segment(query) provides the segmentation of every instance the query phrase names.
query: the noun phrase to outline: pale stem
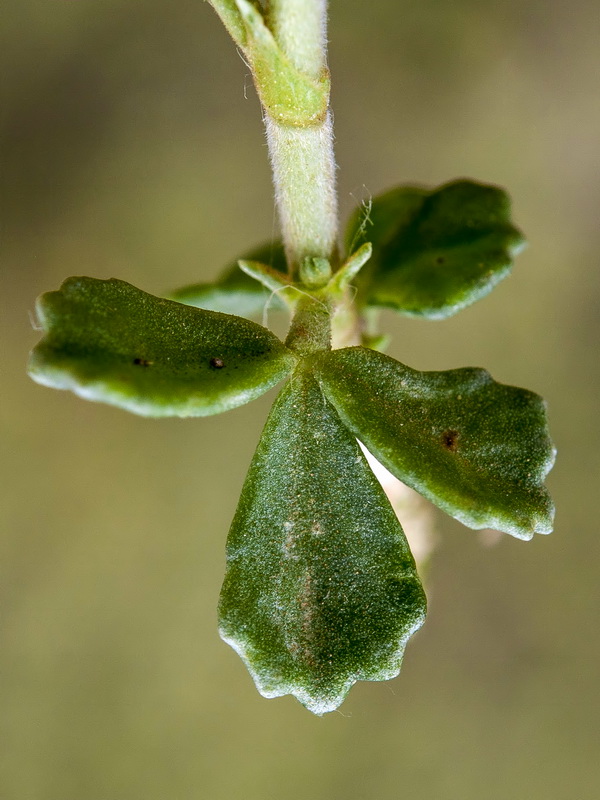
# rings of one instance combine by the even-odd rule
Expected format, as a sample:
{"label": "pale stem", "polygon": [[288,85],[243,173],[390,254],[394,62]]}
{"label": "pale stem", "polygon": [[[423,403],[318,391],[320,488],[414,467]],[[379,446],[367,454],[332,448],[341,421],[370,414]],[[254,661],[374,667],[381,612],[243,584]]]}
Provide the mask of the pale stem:
{"label": "pale stem", "polygon": [[304,128],[281,125],[265,114],[265,122],[275,190],[275,194],[283,238],[289,263],[295,271],[306,256],[332,258],[336,250],[337,230],[337,200],[335,186],[335,168],[331,119],[329,113],[324,121]]}
{"label": "pale stem", "polygon": [[269,25],[277,41],[296,68],[313,78],[318,78],[322,70],[326,65],[326,42],[327,0],[270,0],[268,14]]}
{"label": "pale stem", "polygon": [[[334,259],[336,252],[337,230],[337,204],[331,115],[328,111],[325,118],[303,127],[283,125],[272,119],[266,111],[265,118],[276,200],[287,258],[293,273],[306,256]],[[314,79],[318,78],[326,66],[326,32],[327,0],[271,0],[269,7],[269,22],[274,35],[281,48],[298,69]]]}

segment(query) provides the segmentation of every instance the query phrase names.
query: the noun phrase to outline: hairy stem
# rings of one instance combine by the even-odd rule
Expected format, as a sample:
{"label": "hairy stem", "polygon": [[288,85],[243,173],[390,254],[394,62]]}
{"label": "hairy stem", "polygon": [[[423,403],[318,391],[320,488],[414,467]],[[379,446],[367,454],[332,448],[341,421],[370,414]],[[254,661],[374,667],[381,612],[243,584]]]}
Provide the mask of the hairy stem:
{"label": "hairy stem", "polygon": [[330,259],[335,259],[337,234],[337,205],[331,119],[329,113],[325,120],[304,128],[283,125],[264,115],[275,189],[275,195],[286,253],[292,273],[296,273],[305,257],[324,257]]}
{"label": "hairy stem", "polygon": [[298,301],[292,321],[285,343],[288,348],[303,356],[308,355],[316,351],[331,349],[331,316],[329,307],[324,303],[306,294]]}
{"label": "hairy stem", "polygon": [[[303,126],[291,126],[272,119],[266,110],[265,121],[277,204],[286,252],[291,272],[296,273],[301,262],[308,256],[335,259],[337,235],[337,205],[332,123],[329,111],[320,119]],[[296,68],[312,79],[318,79],[326,68],[326,0],[271,0],[269,7],[269,25],[280,47]]]}
{"label": "hairy stem", "polygon": [[326,34],[327,0],[270,0],[268,14],[269,26],[282,49],[290,59],[296,68],[313,78],[318,78],[326,63]]}

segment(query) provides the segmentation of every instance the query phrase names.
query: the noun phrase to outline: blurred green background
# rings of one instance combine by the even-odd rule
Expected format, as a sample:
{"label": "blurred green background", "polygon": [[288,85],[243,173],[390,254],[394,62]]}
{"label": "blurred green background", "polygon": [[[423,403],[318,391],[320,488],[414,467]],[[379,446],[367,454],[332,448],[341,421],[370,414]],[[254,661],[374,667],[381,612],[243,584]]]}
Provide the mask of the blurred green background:
{"label": "blurred green background", "polygon": [[27,353],[38,337],[29,320],[36,296],[73,274],[122,278],[155,293],[216,275],[223,263],[274,233],[274,210],[260,113],[246,69],[207,3],[196,0],[8,0],[0,24],[2,207],[1,369],[0,796],[3,800],[334,800],[416,798],[428,800],[593,800],[599,796],[599,645],[597,512],[600,470],[598,335],[600,331],[600,22],[597,0],[374,0],[332,0],[330,48],[342,211],[401,181],[435,184],[463,175],[509,187],[516,220],[531,241],[512,275],[485,300],[446,322],[384,319],[395,335],[390,354],[422,370],[484,365],[500,381],[528,387],[546,396],[559,459],[549,481],[558,507],[555,534],[526,543],[503,536],[497,545],[435,512],[439,543],[428,577],[430,618],[410,644],[399,680],[355,686],[340,712],[315,719],[291,698],[267,701],[258,696],[240,660],[216,635],[216,606],[224,565],[224,541],[241,485],[273,394],[221,417],[192,421],[150,421],[37,386],[24,375]]}

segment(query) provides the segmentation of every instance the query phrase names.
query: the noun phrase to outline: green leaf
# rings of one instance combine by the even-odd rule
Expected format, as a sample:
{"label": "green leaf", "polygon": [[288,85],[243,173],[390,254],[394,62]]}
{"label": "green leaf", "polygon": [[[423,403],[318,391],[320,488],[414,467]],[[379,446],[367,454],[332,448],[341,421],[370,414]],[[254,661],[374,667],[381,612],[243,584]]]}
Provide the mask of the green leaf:
{"label": "green leaf", "polygon": [[37,313],[46,335],[32,352],[28,373],[38,382],[55,388],[68,389],[87,399],[105,402],[145,416],[202,416],[226,411],[258,397],[287,375],[297,359],[270,331],[245,319],[190,307],[152,296],[122,281],[70,277],[58,291],[43,295],[38,302]]}
{"label": "green leaf", "polygon": [[356,680],[386,680],[398,674],[407,638],[423,623],[426,602],[406,539],[387,498],[366,463],[354,437],[343,426],[334,410],[325,400],[313,377],[297,370],[281,392],[272,410],[247,477],[227,543],[227,571],[220,601],[220,628],[222,637],[243,657],[260,691],[266,698],[292,694],[316,715],[335,710]]}
{"label": "green leaf", "polygon": [[279,296],[268,290],[259,282],[242,271],[238,264],[239,260],[257,261],[270,266],[285,278],[287,274],[287,265],[282,242],[266,243],[250,251],[227,266],[219,278],[214,283],[201,283],[187,286],[169,294],[169,298],[178,302],[204,309],[248,317],[257,317],[263,313],[266,307],[275,310],[285,309],[285,304]]}
{"label": "green leaf", "polygon": [[246,274],[256,281],[263,285],[270,293],[279,293],[285,300],[285,291],[290,289],[293,285],[289,276],[259,261],[242,259],[238,259],[238,267]]}
{"label": "green leaf", "polygon": [[322,354],[316,361],[323,390],[345,424],[394,475],[466,525],[477,529],[489,527],[529,540],[535,533],[549,533],[552,529],[553,505],[542,482],[554,462],[554,451],[548,432],[544,401],[533,392],[494,382],[485,370],[473,368],[458,369],[442,372],[418,372],[388,357],[359,346]]}
{"label": "green leaf", "polygon": [[350,255],[345,262],[329,281],[327,289],[333,297],[338,296],[343,296],[343,294],[370,258],[372,254],[372,246],[370,242],[366,242],[355,252]]}
{"label": "green leaf", "polygon": [[357,211],[350,222],[347,237],[349,251],[362,241],[370,241],[373,245],[373,255],[370,264],[358,275],[357,286],[368,305],[390,307],[405,315],[441,319],[453,314],[484,296],[510,272],[514,256],[525,246],[523,236],[510,222],[510,199],[504,191],[494,186],[459,180],[430,191],[417,187],[399,187],[375,198],[368,212]]}

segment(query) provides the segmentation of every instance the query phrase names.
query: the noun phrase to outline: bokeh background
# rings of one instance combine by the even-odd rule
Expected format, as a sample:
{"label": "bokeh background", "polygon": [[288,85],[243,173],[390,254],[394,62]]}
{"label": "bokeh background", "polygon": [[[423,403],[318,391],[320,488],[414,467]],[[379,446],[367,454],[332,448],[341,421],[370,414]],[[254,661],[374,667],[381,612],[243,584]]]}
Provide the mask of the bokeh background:
{"label": "bokeh background", "polygon": [[195,0],[8,0],[0,20],[2,246],[0,420],[1,448],[0,796],[5,800],[340,800],[418,798],[429,800],[594,800],[600,791],[599,726],[598,500],[600,469],[598,335],[600,331],[600,18],[597,0],[417,0],[331,0],[330,46],[341,206],[345,216],[360,200],[402,181],[435,185],[463,175],[510,187],[516,220],[531,241],[511,276],[482,302],[443,323],[383,318],[394,339],[390,354],[422,370],[484,365],[501,381],[531,388],[545,396],[560,457],[549,481],[558,509],[555,533],[526,543],[504,536],[496,543],[435,512],[439,545],[428,573],[429,619],[409,646],[400,679],[355,686],[340,712],[315,719],[291,698],[267,701],[258,696],[240,660],[217,636],[215,611],[224,565],[224,541],[246,470],[274,394],[224,416],[195,421],[145,420],[33,384],[24,374],[27,352],[38,338],[29,319],[36,296],[73,274],[122,278],[154,293],[215,276],[224,263],[274,234],[274,209],[260,114],[247,70],[208,4]]}

